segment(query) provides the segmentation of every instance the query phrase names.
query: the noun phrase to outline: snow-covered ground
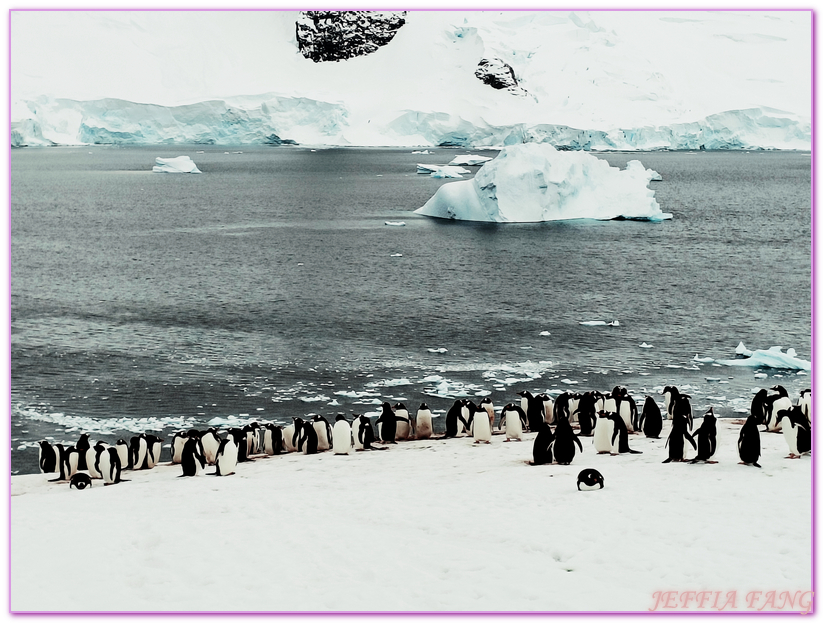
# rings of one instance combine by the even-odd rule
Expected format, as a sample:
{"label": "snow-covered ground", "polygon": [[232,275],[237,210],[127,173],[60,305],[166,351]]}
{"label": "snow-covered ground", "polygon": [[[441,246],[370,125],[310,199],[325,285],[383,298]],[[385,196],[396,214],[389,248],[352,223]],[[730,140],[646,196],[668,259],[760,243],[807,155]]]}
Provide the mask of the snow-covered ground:
{"label": "snow-covered ground", "polygon": [[[660,441],[633,434],[629,444],[643,455],[596,455],[590,439],[582,438],[584,452],[569,466],[529,466],[534,433],[521,442],[504,442],[505,435],[494,436],[490,445],[474,445],[470,438],[401,442],[384,451],[359,452],[348,456],[289,454],[241,464],[233,476],[180,478],[181,467],[161,465],[150,471],[124,472],[129,482],[77,491],[42,474],[11,478],[11,607],[13,611],[85,610],[332,611],[668,611],[754,611],[772,601],[778,610],[807,610],[811,578],[811,459],[789,460],[782,434],[762,433],[762,469],[737,464],[737,421],[720,420],[719,464],[663,464],[667,421]],[[584,468],[596,468],[606,477],[603,491],[578,492],[575,477]],[[702,592],[703,609],[688,591]]]}

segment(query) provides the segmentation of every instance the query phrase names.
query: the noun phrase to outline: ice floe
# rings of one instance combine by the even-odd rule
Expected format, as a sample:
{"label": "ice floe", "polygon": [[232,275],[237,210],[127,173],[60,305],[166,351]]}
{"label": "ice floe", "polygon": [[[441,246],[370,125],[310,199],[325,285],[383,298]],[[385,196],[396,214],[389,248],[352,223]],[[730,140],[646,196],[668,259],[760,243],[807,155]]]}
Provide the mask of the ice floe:
{"label": "ice floe", "polygon": [[157,157],[151,172],[170,173],[202,173],[188,155],[185,155],[172,158],[167,158]]}
{"label": "ice floe", "polygon": [[736,354],[744,356],[742,358],[723,360],[713,360],[720,364],[728,366],[736,366],[811,371],[811,362],[798,358],[795,349],[789,348],[784,354],[781,346],[774,346],[766,350],[757,350],[753,351],[746,349],[741,341],[736,350]]}
{"label": "ice floe", "polygon": [[644,342],[639,345],[640,348],[653,348],[653,346]]}
{"label": "ice floe", "polygon": [[474,155],[464,155],[462,156],[458,156],[448,163],[449,165],[458,166],[472,166],[481,165],[493,159],[493,158],[484,156]]}
{"label": "ice floe", "polygon": [[401,221],[385,221],[385,225],[390,226],[394,226],[399,227],[404,226],[407,224],[405,222]]}

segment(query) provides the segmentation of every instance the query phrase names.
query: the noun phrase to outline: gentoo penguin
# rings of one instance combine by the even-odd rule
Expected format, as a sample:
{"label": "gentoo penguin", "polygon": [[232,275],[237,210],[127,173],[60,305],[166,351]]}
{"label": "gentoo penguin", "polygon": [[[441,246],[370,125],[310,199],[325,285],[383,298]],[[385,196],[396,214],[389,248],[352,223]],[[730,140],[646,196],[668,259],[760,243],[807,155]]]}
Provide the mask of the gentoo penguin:
{"label": "gentoo penguin", "polygon": [[[548,422],[544,421],[539,428],[533,444],[533,460],[532,465],[536,465],[551,464],[553,459],[553,445],[555,441],[554,435]],[[514,414],[511,415],[512,419],[514,419]]]}
{"label": "gentoo penguin", "polygon": [[766,420],[766,401],[768,394],[767,390],[761,388],[753,397],[750,409],[750,414],[755,417],[757,424],[765,424]]}
{"label": "gentoo penguin", "polygon": [[520,406],[510,403],[505,406],[501,412],[497,429],[501,429],[505,422],[506,430],[506,442],[512,439],[522,441],[523,430],[526,425],[526,415]]}
{"label": "gentoo penguin", "polygon": [[572,414],[569,405],[571,398],[571,394],[568,392],[563,392],[555,399],[553,410],[555,422],[556,422],[558,417],[565,417],[571,421]]}
{"label": "gentoo penguin", "polygon": [[305,454],[318,454],[318,436],[312,421],[306,421],[303,425],[303,433],[300,437],[298,444],[298,451],[302,452]]}
{"label": "gentoo penguin", "polygon": [[160,462],[162,449],[162,439],[155,435],[150,434],[146,435],[147,451],[146,463],[148,468],[152,469],[156,464]]}
{"label": "gentoo penguin", "polygon": [[690,395],[680,393],[676,386],[665,386],[663,392],[665,405],[667,412],[668,419],[672,421],[676,408],[681,415],[686,418],[688,430],[692,430],[693,426],[693,418],[691,410],[691,406],[689,401]]}
{"label": "gentoo penguin", "polygon": [[608,414],[614,423],[614,429],[612,442],[612,446],[614,449],[615,441],[617,442],[618,453],[624,453],[639,454],[643,452],[639,451],[633,450],[628,446],[628,429],[622,416],[616,413]]}
{"label": "gentoo penguin", "polygon": [[[592,392],[584,392],[578,401],[577,412],[581,436],[592,436],[596,423],[597,416],[596,411],[596,395]],[[555,417],[555,424],[559,420]]]}
{"label": "gentoo penguin", "polygon": [[431,438],[433,430],[432,419],[432,413],[426,403],[421,403],[416,415],[415,432],[415,439],[427,439]]}
{"label": "gentoo penguin", "polygon": [[651,396],[647,396],[643,408],[642,414],[639,420],[639,427],[644,433],[647,438],[659,439],[662,428],[662,415],[659,407],[656,402]]}
{"label": "gentoo penguin", "polygon": [[407,441],[410,437],[412,432],[412,424],[407,407],[402,403],[396,403],[393,408],[396,419],[396,425],[395,440]]}
{"label": "gentoo penguin", "polygon": [[77,473],[70,477],[70,488],[74,487],[75,488],[81,490],[92,486],[92,481],[90,477],[86,474],[82,473]]}
{"label": "gentoo penguin", "polygon": [[205,460],[208,465],[214,465],[216,460],[216,455],[222,441],[216,429],[212,427],[207,430],[200,438]]}
{"label": "gentoo penguin", "polygon": [[526,390],[515,393],[521,397],[521,409],[526,412],[528,427],[528,431],[536,431],[540,429],[540,425],[544,420],[544,415],[543,400],[535,397],[531,392]]}
{"label": "gentoo penguin", "polygon": [[318,441],[318,452],[326,451],[330,449],[332,441],[332,429],[327,419],[319,414],[312,417],[312,422]]}
{"label": "gentoo penguin", "polygon": [[174,434],[171,445],[172,460],[172,464],[179,464],[181,461],[183,448],[188,438],[186,431],[179,431]]}
{"label": "gentoo penguin", "polygon": [[56,465],[55,470],[58,474],[57,478],[49,480],[49,482],[53,482],[69,480],[72,474],[70,468],[67,458],[67,452],[63,445],[58,443],[52,446],[56,457]]}
{"label": "gentoo penguin", "polygon": [[245,431],[240,428],[234,427],[227,430],[228,435],[232,437],[234,443],[237,449],[236,456],[236,463],[250,461],[247,455],[247,450],[248,446]]}
{"label": "gentoo penguin", "polygon": [[812,400],[811,393],[811,389],[803,389],[800,393],[798,404],[801,408],[809,424],[810,424],[811,412],[811,404]]}
{"label": "gentoo penguin", "polygon": [[355,450],[371,450],[375,439],[373,427],[369,418],[364,415],[353,414],[355,418],[352,424],[352,428]]}
{"label": "gentoo penguin", "polygon": [[253,444],[254,448],[253,453],[256,454],[264,454],[264,427],[258,422],[252,422],[250,425],[254,428]]}
{"label": "gentoo penguin", "polygon": [[713,412],[713,407],[709,407],[708,411],[704,414],[701,426],[694,432],[693,436],[697,438],[697,456],[689,462],[693,463],[700,462],[718,463],[710,460],[717,448],[717,437],[716,418]]}
{"label": "gentoo penguin", "polygon": [[52,473],[57,471],[58,454],[47,440],[43,440],[39,442],[38,462],[41,473]]}
{"label": "gentoo penguin", "polygon": [[203,453],[201,442],[199,437],[189,437],[185,443],[181,457],[182,477],[193,477],[201,474],[205,467],[206,463]]}
{"label": "gentoo penguin", "polygon": [[95,462],[95,468],[101,475],[106,485],[116,484],[121,482],[121,470],[120,457],[116,448],[107,447],[97,454]]}
{"label": "gentoo penguin", "polygon": [[302,429],[303,421],[300,417],[292,417],[293,423],[283,428],[283,435],[284,445],[287,452],[293,452],[297,451],[297,444],[299,435]]}
{"label": "gentoo penguin", "polygon": [[778,393],[774,396],[769,396],[766,400],[766,424],[767,430],[774,432],[780,430],[781,425],[777,417],[778,411],[789,410],[793,407],[787,391],[782,385],[777,385],[771,388]]}
{"label": "gentoo penguin", "polygon": [[253,422],[241,427],[245,437],[246,449],[245,453],[247,458],[255,454],[255,450],[256,422]]}
{"label": "gentoo penguin", "polygon": [[89,474],[92,479],[99,479],[103,478],[102,474],[96,467],[99,454],[109,446],[100,440],[94,446],[89,448],[86,452],[86,462]]}
{"label": "gentoo penguin", "polygon": [[757,462],[761,454],[760,443],[760,434],[757,425],[757,417],[751,414],[741,428],[738,443],[738,453],[741,460],[741,464],[751,464],[757,467],[761,467]]}
{"label": "gentoo penguin", "polygon": [[554,460],[561,465],[567,465],[572,462],[575,454],[575,442],[582,453],[583,451],[582,445],[579,439],[574,433],[570,422],[565,418],[560,418],[554,431],[555,437],[553,448]]}
{"label": "gentoo penguin", "polygon": [[494,429],[495,415],[494,406],[492,400],[488,397],[484,397],[480,402],[478,406],[486,412],[489,418],[490,428],[492,430]]}
{"label": "gentoo penguin", "polygon": [[553,413],[554,409],[554,403],[549,395],[545,393],[542,393],[536,396],[542,403],[543,409],[543,420],[550,424],[554,423],[554,417]]}
{"label": "gentoo penguin", "polygon": [[222,476],[227,476],[235,473],[238,455],[238,446],[233,435],[228,434],[220,443],[216,456],[215,462],[216,470],[213,475]]}
{"label": "gentoo penguin", "polygon": [[471,402],[468,405],[470,411],[468,420],[469,426],[469,430],[474,439],[474,443],[490,443],[492,433],[487,411]]}
{"label": "gentoo penguin", "polygon": [[788,410],[781,410],[777,416],[778,421],[782,426],[782,432],[789,449],[789,456],[786,458],[800,458],[803,453],[811,451],[811,440],[810,431],[807,427],[807,422],[801,406],[797,405]]}
{"label": "gentoo penguin", "polygon": [[618,392],[617,403],[617,411],[621,416],[629,432],[634,432],[637,428],[637,408],[636,403],[632,397],[628,394],[627,388],[619,386],[613,390]]}
{"label": "gentoo penguin", "polygon": [[697,447],[695,442],[688,430],[688,422],[685,416],[675,411],[673,415],[672,423],[672,427],[666,443],[664,447],[668,447],[668,458],[662,463],[668,463],[672,461],[682,461],[686,459],[686,454],[685,441],[688,440],[696,451]]}
{"label": "gentoo penguin", "polygon": [[568,420],[569,418],[570,423],[577,423],[577,413],[579,405],[579,400],[581,395],[577,393],[571,393],[569,397],[568,406],[569,415]]}
{"label": "gentoo penguin", "polygon": [[346,455],[350,454],[353,448],[352,431],[350,425],[343,414],[338,414],[332,432],[333,443],[332,447],[335,455],[341,454]]}
{"label": "gentoo penguin", "polygon": [[148,446],[145,433],[141,433],[140,435],[131,437],[130,442],[130,449],[132,456],[131,464],[135,470],[146,469],[147,467],[147,462]]}
{"label": "gentoo penguin", "polygon": [[395,439],[397,426],[397,419],[389,402],[383,402],[381,406],[382,410],[381,414],[376,421],[379,439],[384,443],[396,443]]}
{"label": "gentoo penguin", "polygon": [[265,425],[264,436],[264,445],[263,449],[266,455],[271,456],[280,454],[283,450],[283,436],[281,427],[270,422]]}
{"label": "gentoo penguin", "polygon": [[68,478],[73,477],[78,470],[79,458],[80,454],[74,446],[70,446],[65,449],[64,459],[66,464],[66,469]]}
{"label": "gentoo penguin", "polygon": [[585,469],[579,473],[577,481],[577,487],[579,491],[585,491],[602,489],[604,486],[604,478],[600,472],[594,469]]}
{"label": "gentoo penguin", "polygon": [[75,447],[79,453],[78,458],[78,463],[77,470],[88,470],[87,452],[90,448],[89,435],[83,432],[75,445]]}
{"label": "gentoo penguin", "polygon": [[133,469],[133,456],[127,443],[122,439],[118,439],[115,446],[120,460],[121,471],[124,469]]}
{"label": "gentoo penguin", "polygon": [[598,454],[619,454],[619,438],[615,444],[613,441],[620,435],[615,435],[615,428],[614,421],[608,416],[611,414],[601,410],[598,414],[596,425],[594,430],[593,443]]}
{"label": "gentoo penguin", "polygon": [[448,438],[457,436],[462,429],[458,426],[461,424],[467,429],[467,422],[462,412],[463,410],[463,400],[455,400],[452,406],[446,414],[446,430],[444,436]]}

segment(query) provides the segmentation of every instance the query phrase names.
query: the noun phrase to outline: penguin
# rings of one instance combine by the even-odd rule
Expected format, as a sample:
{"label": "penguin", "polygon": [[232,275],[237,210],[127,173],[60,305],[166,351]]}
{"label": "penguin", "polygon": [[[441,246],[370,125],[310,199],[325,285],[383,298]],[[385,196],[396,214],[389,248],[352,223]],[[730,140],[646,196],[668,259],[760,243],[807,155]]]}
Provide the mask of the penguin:
{"label": "penguin", "polygon": [[74,487],[75,489],[81,490],[92,486],[92,481],[90,477],[86,474],[82,473],[76,473],[71,477],[70,482],[70,488]]}
{"label": "penguin", "polygon": [[679,416],[683,417],[686,420],[689,432],[693,429],[693,418],[689,395],[681,393],[677,396],[672,409],[673,419]]}
{"label": "penguin", "polygon": [[283,435],[281,427],[272,423],[268,423],[265,425],[264,436],[264,453],[269,456],[278,455],[283,451]]}
{"label": "penguin", "polygon": [[[592,436],[596,423],[597,416],[596,413],[596,397],[594,392],[586,392],[581,395],[579,399],[576,413],[578,418],[581,436]],[[559,422],[559,418],[555,418],[555,423]]]}
{"label": "penguin", "polygon": [[216,429],[211,426],[200,438],[204,457],[208,465],[214,465],[216,460],[216,455],[222,441]]}
{"label": "penguin", "polygon": [[554,423],[554,417],[553,413],[554,409],[554,404],[550,396],[545,393],[541,393],[535,397],[542,402],[543,412],[543,420],[550,424]]}
{"label": "penguin", "polygon": [[181,477],[191,477],[200,475],[205,468],[206,462],[203,453],[202,445],[199,437],[191,437],[188,438],[184,446],[181,458],[182,473]]}
{"label": "penguin", "polygon": [[124,439],[118,439],[115,446],[120,461],[121,471],[124,469],[133,469],[133,456],[128,445]]}
{"label": "penguin", "polygon": [[470,412],[468,420],[469,430],[475,440],[474,443],[484,443],[489,444],[491,439],[492,433],[487,411],[471,402],[469,402],[469,408]]}
{"label": "penguin", "polygon": [[236,463],[244,462],[249,460],[246,454],[247,447],[246,440],[246,436],[244,432],[241,428],[234,427],[227,430],[227,434],[231,437],[233,442],[236,447]]}
{"label": "penguin", "polygon": [[318,436],[312,421],[305,421],[303,425],[303,432],[298,442],[298,451],[307,454],[318,454]]}
{"label": "penguin", "polygon": [[516,392],[521,398],[521,409],[527,414],[528,431],[536,431],[540,429],[540,425],[544,420],[544,415],[543,400],[535,397],[531,392],[525,390],[520,392]]}
{"label": "penguin", "polygon": [[[571,413],[569,404],[571,399],[571,394],[568,392],[562,392],[556,399],[554,403],[553,412],[555,420],[556,422],[558,417],[565,417],[571,421],[572,413]],[[579,407],[579,400],[578,405]]]}
{"label": "penguin", "polygon": [[532,465],[536,465],[551,464],[553,455],[553,445],[555,441],[554,435],[548,422],[544,421],[540,426],[533,444],[533,460]]}
{"label": "penguin", "polygon": [[174,433],[171,446],[172,460],[172,464],[179,464],[181,460],[183,448],[188,437],[186,432],[182,431],[179,431]]}
{"label": "penguin", "polygon": [[100,471],[96,467],[99,455],[102,452],[109,446],[100,440],[94,446],[89,448],[86,452],[86,460],[89,476],[93,479],[102,479],[103,477]]}
{"label": "penguin", "polygon": [[147,461],[148,447],[145,433],[141,433],[140,435],[131,437],[130,442],[130,449],[132,456],[131,464],[132,464],[134,470],[147,469]]}
{"label": "penguin", "polygon": [[427,439],[431,438],[433,432],[432,415],[431,411],[426,403],[421,403],[416,414],[415,435],[415,439]]}
{"label": "penguin", "polygon": [[226,438],[222,439],[216,455],[215,462],[216,470],[213,475],[220,476],[227,476],[235,473],[238,455],[238,446],[233,435],[229,433]]}
{"label": "penguin", "polygon": [[265,428],[257,422],[253,422],[249,425],[253,427],[253,454],[264,454],[264,434]]}
{"label": "penguin", "polygon": [[64,459],[66,467],[66,473],[68,478],[72,478],[78,470],[79,460],[80,454],[74,446],[65,447]]}
{"label": "penguin", "polygon": [[583,453],[582,445],[579,439],[574,433],[570,422],[566,418],[561,418],[558,422],[554,432],[555,436],[553,447],[554,460],[561,465],[569,465],[573,460],[575,453],[575,442]]}
{"label": "penguin", "polygon": [[312,424],[318,440],[318,452],[326,451],[330,449],[332,441],[332,429],[327,419],[319,414],[312,417]]}
{"label": "penguin", "polygon": [[577,413],[579,405],[579,400],[582,394],[576,393],[571,393],[569,397],[568,408],[569,406],[569,419],[570,423],[577,423]]}
{"label": "penguin", "polygon": [[622,416],[616,413],[608,414],[614,423],[614,429],[612,443],[613,448],[616,440],[617,443],[618,453],[624,453],[639,454],[643,452],[639,451],[633,450],[628,446],[628,429]]}
{"label": "penguin", "polygon": [[375,439],[373,427],[369,418],[364,415],[359,415],[355,414],[355,422],[352,426],[356,450],[371,450]]}
{"label": "penguin", "polygon": [[246,448],[245,449],[245,455],[248,460],[252,460],[250,458],[255,452],[255,446],[256,422],[244,425],[242,431],[244,435]]}
{"label": "penguin", "polygon": [[[147,449],[148,449],[146,461],[148,469],[152,469],[156,464],[160,462],[162,449],[162,438],[152,434],[147,434],[146,436]],[[199,433],[197,433],[197,438],[199,441]]]}
{"label": "penguin", "polygon": [[778,412],[777,417],[778,422],[781,423],[783,435],[789,449],[789,458],[793,459],[800,458],[802,454],[811,451],[811,437],[810,430],[807,426],[807,422],[801,406],[797,405],[788,410],[782,410]]}
{"label": "penguin", "polygon": [[506,442],[512,439],[522,441],[523,430],[526,425],[526,416],[521,407],[513,403],[508,403],[501,412],[497,429],[501,429],[505,421],[506,431]]}
{"label": "penguin", "polygon": [[627,387],[616,387],[615,390],[619,392],[618,403],[618,412],[621,416],[629,432],[634,432],[637,428],[637,406],[635,401],[628,393]]}
{"label": "penguin", "polygon": [[674,386],[665,386],[663,392],[665,405],[667,412],[667,416],[669,420],[674,419],[675,408],[679,409],[679,412],[686,417],[688,430],[692,430],[693,426],[693,419],[689,400],[690,396],[679,392],[678,388]]}
{"label": "penguin", "polygon": [[716,418],[713,412],[713,407],[709,407],[708,411],[704,414],[702,424],[698,429],[694,431],[694,435],[697,439],[697,455],[689,463],[704,462],[713,464],[718,462],[709,460],[715,453],[717,446],[717,435]]}
{"label": "penguin", "polygon": [[494,429],[495,415],[494,406],[492,400],[488,397],[484,397],[480,402],[478,406],[486,412],[489,418],[490,429],[493,430]]}
{"label": "penguin", "polygon": [[297,451],[297,443],[299,435],[302,429],[303,421],[300,417],[292,417],[293,423],[283,428],[283,439],[285,448],[287,452],[293,452]]}
{"label": "penguin", "polygon": [[594,469],[585,469],[579,473],[577,481],[577,487],[579,491],[583,491],[598,490],[604,488],[604,478],[600,472]]}
{"label": "penguin", "polygon": [[765,424],[766,420],[766,401],[768,394],[767,389],[760,389],[753,397],[750,409],[750,414],[755,417],[758,425]]}
{"label": "penguin", "polygon": [[39,442],[38,460],[39,468],[41,473],[52,473],[57,471],[57,467],[58,455],[54,448],[46,439]]}
{"label": "penguin", "polygon": [[58,474],[57,478],[48,481],[51,482],[65,481],[70,479],[72,474],[70,471],[70,467],[67,458],[67,452],[63,445],[58,443],[52,446],[55,454],[56,462],[55,470]]}
{"label": "penguin", "polygon": [[810,424],[811,410],[812,397],[811,396],[811,389],[803,389],[800,393],[798,404],[806,418],[808,423]]}
{"label": "penguin", "polygon": [[388,443],[396,443],[395,439],[397,426],[397,419],[391,407],[390,403],[384,401],[381,406],[382,410],[381,414],[376,421],[379,439],[385,444]]}
{"label": "penguin", "polygon": [[606,411],[599,410],[593,437],[593,443],[598,454],[619,454],[619,444],[613,446],[613,441],[615,437],[615,429],[614,422]]}
{"label": "penguin", "polygon": [[412,423],[406,406],[402,403],[396,403],[393,408],[396,419],[396,427],[395,440],[405,441],[409,439],[412,432]]}
{"label": "penguin", "polygon": [[647,438],[659,439],[662,428],[662,415],[659,407],[656,402],[651,396],[647,396],[643,408],[642,414],[639,420],[638,428],[641,429]]}
{"label": "penguin", "polygon": [[745,423],[741,428],[738,441],[738,453],[741,460],[741,464],[751,464],[759,468],[761,467],[757,462],[761,454],[760,437],[759,429],[757,428],[758,418],[754,415],[750,415],[747,419]]}
{"label": "penguin", "polygon": [[682,461],[686,459],[686,455],[685,440],[688,440],[696,451],[697,446],[692,436],[688,431],[688,422],[685,416],[677,412],[673,413],[672,427],[666,443],[664,447],[668,447],[668,458],[662,462],[667,463],[674,461]]}
{"label": "penguin", "polygon": [[90,448],[89,435],[83,432],[75,446],[79,454],[77,469],[80,470],[88,470],[87,452]]}
{"label": "penguin", "polygon": [[793,407],[787,391],[782,385],[777,385],[771,388],[771,389],[777,392],[777,395],[767,397],[766,402],[766,426],[768,431],[775,432],[781,429],[781,425],[776,415],[782,410],[789,410]]}
{"label": "penguin", "polygon": [[333,443],[332,447],[335,455],[347,455],[351,453],[353,447],[352,430],[350,425],[343,414],[339,414],[336,419],[332,432]]}
{"label": "penguin", "polygon": [[476,406],[468,399],[462,399],[460,413],[462,417],[458,426],[458,435],[463,434],[470,435],[468,422],[469,416],[472,411],[472,408]]}
{"label": "penguin", "polygon": [[116,448],[106,447],[101,450],[97,455],[95,461],[95,469],[100,474],[104,481],[104,485],[116,484],[121,482],[121,469],[120,456]]}
{"label": "penguin", "polygon": [[444,436],[447,438],[456,437],[461,430],[458,425],[461,424],[467,429],[467,423],[463,415],[463,400],[455,400],[452,406],[446,414],[446,430]]}

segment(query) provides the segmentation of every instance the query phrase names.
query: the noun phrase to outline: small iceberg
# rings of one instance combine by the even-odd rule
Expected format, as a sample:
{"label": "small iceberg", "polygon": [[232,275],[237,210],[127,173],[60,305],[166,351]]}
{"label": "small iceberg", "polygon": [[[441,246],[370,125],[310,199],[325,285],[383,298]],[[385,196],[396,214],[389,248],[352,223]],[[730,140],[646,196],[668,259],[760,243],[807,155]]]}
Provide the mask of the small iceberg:
{"label": "small iceberg", "polygon": [[478,155],[464,155],[455,157],[448,165],[463,166],[474,166],[481,165],[493,159],[492,158]]}
{"label": "small iceberg", "polygon": [[390,226],[400,227],[406,225],[406,223],[402,221],[385,221],[385,225]]}
{"label": "small iceberg", "polygon": [[782,347],[774,346],[767,350],[761,350],[749,351],[741,342],[735,352],[744,357],[726,360],[715,360],[719,364],[729,366],[741,366],[748,367],[811,371],[811,362],[798,358],[795,349],[789,348],[786,353],[782,353]]}
{"label": "small iceberg", "polygon": [[549,336],[551,335],[549,331],[543,331],[538,335],[543,336]]}
{"label": "small iceberg", "polygon": [[652,348],[653,346],[648,344],[645,342],[644,342],[639,345],[640,348]]}
{"label": "small iceberg", "polygon": [[462,178],[464,174],[469,174],[471,171],[462,167],[445,165],[428,165],[417,163],[417,174],[428,174],[432,177],[437,178]]}
{"label": "small iceberg", "polygon": [[449,351],[445,348],[437,348],[435,349],[431,348],[427,348],[428,352],[435,353],[445,353]]}
{"label": "small iceberg", "polygon": [[391,254],[390,257],[403,257],[403,255],[399,253],[394,253],[396,254]]}
{"label": "small iceberg", "polygon": [[428,155],[434,153],[427,150],[418,151],[420,150],[416,151],[413,151],[412,154]]}
{"label": "small iceberg", "polygon": [[608,322],[608,326],[620,326],[620,324],[618,320],[615,320],[609,323]]}
{"label": "small iceberg", "polygon": [[157,157],[152,172],[167,173],[202,173],[189,156],[179,156],[174,158],[167,158]]}
{"label": "small iceberg", "polygon": [[588,326],[605,326],[608,324],[604,321],[582,321],[578,323],[581,325]]}

